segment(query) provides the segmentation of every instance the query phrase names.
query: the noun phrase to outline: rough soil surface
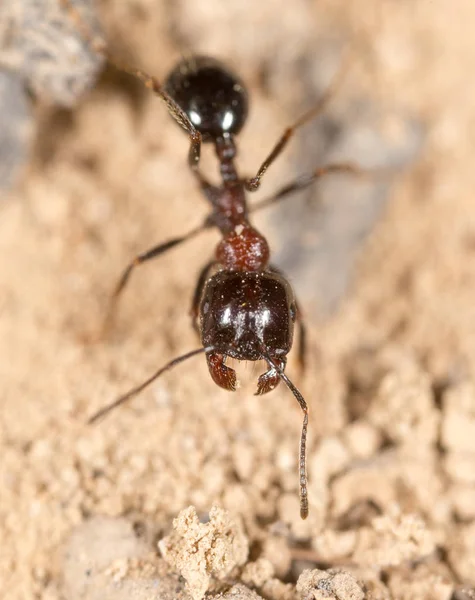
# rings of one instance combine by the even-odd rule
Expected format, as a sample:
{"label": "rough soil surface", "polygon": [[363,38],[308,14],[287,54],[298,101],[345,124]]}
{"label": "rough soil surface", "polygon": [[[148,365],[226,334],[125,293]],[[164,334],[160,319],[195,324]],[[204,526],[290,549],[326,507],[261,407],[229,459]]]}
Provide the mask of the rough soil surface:
{"label": "rough soil surface", "polygon": [[[263,398],[252,395],[263,365],[238,366],[243,385],[235,394],[225,393],[211,382],[203,357],[196,357],[163,377],[127,406],[93,427],[85,424],[91,414],[175,356],[199,346],[187,313],[198,271],[213,253],[218,234],[210,232],[137,271],[123,297],[115,325],[107,339],[97,337],[111,291],[120,273],[135,254],[199,224],[208,210],[186,166],[187,140],[158,100],[138,83],[108,67],[92,90],[72,110],[59,109],[37,89],[33,113],[36,135],[29,166],[20,186],[2,197],[0,225],[0,595],[7,600],[93,600],[201,598],[288,600],[413,599],[458,600],[475,597],[475,225],[473,149],[475,145],[474,0],[394,2],[390,0],[230,1],[103,0],[97,10],[112,53],[163,79],[182,54],[191,51],[215,55],[235,68],[249,87],[252,104],[248,123],[240,138],[240,172],[253,174],[284,128],[314,103],[331,82],[347,46],[352,57],[342,85],[326,114],[298,134],[285,155],[270,169],[256,198],[264,197],[293,178],[333,159],[394,169],[390,179],[364,182],[337,176],[254,218],[298,293],[309,328],[309,359],[305,375],[291,358],[287,371],[309,402],[309,519],[299,519],[297,463],[301,412],[284,385]],[[204,149],[204,170],[215,178],[216,167],[210,148]]]}

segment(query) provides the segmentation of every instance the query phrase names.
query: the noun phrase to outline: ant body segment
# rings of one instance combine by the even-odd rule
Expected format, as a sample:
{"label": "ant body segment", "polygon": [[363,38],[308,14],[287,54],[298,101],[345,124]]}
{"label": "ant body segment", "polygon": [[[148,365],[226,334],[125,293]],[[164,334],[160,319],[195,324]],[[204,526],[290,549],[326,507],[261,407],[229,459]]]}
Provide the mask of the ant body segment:
{"label": "ant body segment", "polygon": [[[285,131],[254,177],[245,180],[239,176],[234,162],[237,153],[236,138],[245,122],[248,110],[248,96],[243,83],[217,60],[202,56],[192,56],[183,60],[175,67],[162,86],[156,79],[138,70],[121,65],[111,60],[102,41],[96,39],[86,30],[81,17],[69,0],[61,0],[74,18],[87,43],[119,69],[137,77],[164,101],[170,114],[189,136],[190,144],[188,163],[211,210],[204,223],[186,234],[163,243],[136,257],[125,270],[114,292],[105,324],[110,325],[116,303],[135,267],[157,257],[208,228],[216,227],[221,235],[213,260],[202,269],[193,297],[192,314],[194,325],[200,334],[202,347],[182,355],[163,366],[147,380],[96,413],[89,421],[94,422],[141,391],[166,371],[197,354],[205,353],[210,374],[215,383],[226,390],[235,391],[237,381],[235,371],[226,365],[227,357],[250,361],[265,360],[269,369],[258,378],[256,395],[272,391],[282,379],[297,400],[303,412],[303,420],[299,450],[299,473],[300,513],[303,520],[308,516],[306,450],[308,407],[302,395],[285,373],[287,355],[292,348],[294,323],[300,325],[299,356],[302,365],[305,357],[305,332],[300,312],[290,285],[284,276],[270,264],[270,250],[265,237],[250,224],[249,212],[276,202],[309,185],[324,175],[337,172],[365,176],[368,172],[350,163],[331,164],[297,179],[250,209],[247,204],[246,193],[256,190],[268,168],[280,154],[295,131],[323,110],[334,90],[330,88],[317,105]],[[221,177],[221,185],[215,185],[206,180],[199,170],[201,143],[213,143]]]}

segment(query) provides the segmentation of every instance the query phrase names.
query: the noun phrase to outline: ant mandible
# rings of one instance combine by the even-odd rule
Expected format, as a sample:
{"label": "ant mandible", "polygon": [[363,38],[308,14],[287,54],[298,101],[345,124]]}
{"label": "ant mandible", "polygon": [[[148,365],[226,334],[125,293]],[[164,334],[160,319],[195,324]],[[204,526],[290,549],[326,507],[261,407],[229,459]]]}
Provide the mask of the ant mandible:
{"label": "ant mandible", "polygon": [[[235,391],[237,381],[235,371],[226,365],[227,357],[250,361],[265,360],[269,369],[258,378],[256,395],[261,395],[274,389],[282,379],[298,401],[304,415],[299,448],[299,473],[300,513],[302,520],[308,516],[306,453],[308,406],[302,395],[285,373],[287,355],[292,347],[294,323],[300,325],[299,356],[302,365],[305,357],[305,328],[291,286],[281,272],[270,264],[270,250],[265,237],[250,224],[246,193],[257,190],[266,171],[281,153],[296,130],[321,112],[333,94],[335,83],[316,105],[284,132],[253,178],[239,178],[234,162],[237,152],[235,138],[244,125],[248,111],[248,96],[242,81],[217,60],[203,56],[192,56],[179,62],[162,85],[152,76],[111,59],[102,40],[96,39],[87,29],[81,15],[69,0],[61,0],[77,23],[79,31],[91,48],[103,56],[116,68],[138,78],[164,101],[171,116],[188,134],[190,142],[188,164],[211,208],[211,212],[203,224],[184,235],[167,241],[135,257],[125,270],[114,292],[106,321],[108,328],[117,301],[135,268],[211,227],[216,227],[222,235],[215,252],[215,258],[202,269],[193,295],[192,310],[193,324],[200,334],[202,347],[179,356],[162,367],[145,381],[94,414],[88,422],[95,422],[116,407],[132,398],[171,368],[198,354],[205,353],[210,374],[215,383],[226,390]],[[324,166],[295,180],[252,208],[256,210],[274,203],[311,184],[322,176],[336,172],[365,176],[370,172],[348,162]],[[201,143],[213,143],[221,176],[221,185],[215,185],[206,180],[199,170]]]}

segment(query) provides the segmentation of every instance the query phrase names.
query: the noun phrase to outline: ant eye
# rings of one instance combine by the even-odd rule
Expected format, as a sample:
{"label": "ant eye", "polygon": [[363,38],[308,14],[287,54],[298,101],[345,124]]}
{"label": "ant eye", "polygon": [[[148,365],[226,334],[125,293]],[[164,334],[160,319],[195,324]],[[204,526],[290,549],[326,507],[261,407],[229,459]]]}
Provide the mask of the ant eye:
{"label": "ant eye", "polygon": [[297,308],[295,302],[293,302],[290,306],[290,315],[293,322],[295,322],[297,314]]}

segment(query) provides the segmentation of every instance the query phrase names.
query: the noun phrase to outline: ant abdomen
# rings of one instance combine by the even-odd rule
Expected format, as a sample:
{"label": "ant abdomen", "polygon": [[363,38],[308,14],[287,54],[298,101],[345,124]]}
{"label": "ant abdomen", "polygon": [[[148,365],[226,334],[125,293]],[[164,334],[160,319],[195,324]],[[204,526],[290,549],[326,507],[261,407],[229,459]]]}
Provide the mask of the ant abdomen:
{"label": "ant abdomen", "polygon": [[215,59],[203,56],[192,56],[181,61],[168,76],[163,88],[177,103],[184,111],[193,125],[203,135],[203,141],[213,141],[228,134],[237,134],[241,129],[246,119],[248,111],[248,98],[246,90],[241,80]]}

